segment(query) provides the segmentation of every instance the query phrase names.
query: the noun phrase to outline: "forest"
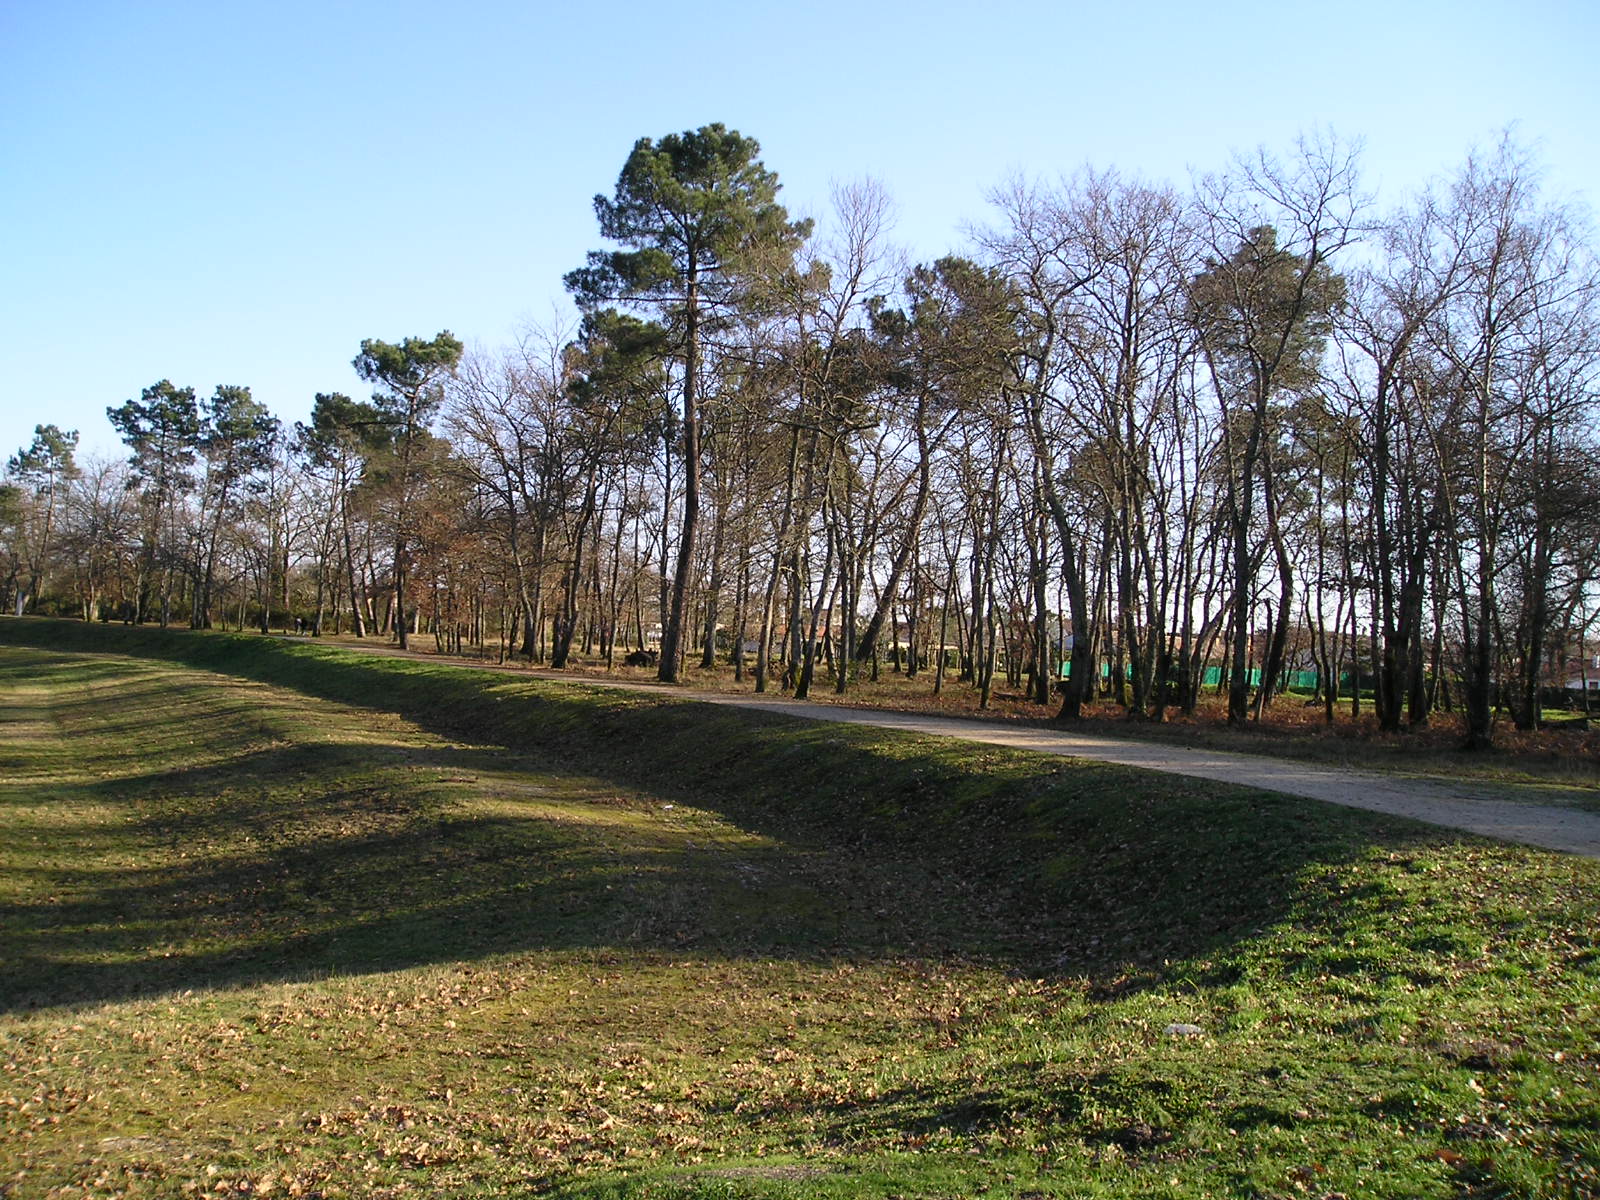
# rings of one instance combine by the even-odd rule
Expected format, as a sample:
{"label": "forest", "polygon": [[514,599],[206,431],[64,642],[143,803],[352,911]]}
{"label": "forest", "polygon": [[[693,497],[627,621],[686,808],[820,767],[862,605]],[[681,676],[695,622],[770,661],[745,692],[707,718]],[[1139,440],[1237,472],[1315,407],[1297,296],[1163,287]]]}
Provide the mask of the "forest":
{"label": "forest", "polygon": [[1473,746],[1489,746],[1499,719],[1535,729],[1552,694],[1600,685],[1594,626],[1600,542],[1600,262],[1583,212],[1544,197],[1531,157],[1509,137],[1399,207],[1382,210],[1363,188],[1358,151],[1327,136],[1240,158],[1179,188],[1086,169],[1050,183],[1017,178],[994,187],[986,222],[937,262],[908,263],[893,244],[891,197],[871,181],[839,186],[820,222],[792,219],[754,139],[715,124],[634,144],[611,193],[595,197],[596,248],[563,279],[581,319],[531,330],[509,347],[470,350],[448,330],[351,347],[370,395],[316,394],[307,421],[285,424],[243,386],[156,382],[106,409],[127,456],[79,462],[76,433],[46,423],[8,460],[0,493],[0,596],[7,612],[375,638],[548,665],[648,663],[665,682],[726,664],[757,691],[846,691],[865,673],[891,671],[939,688],[1024,689],[1071,720],[1091,706],[1151,721],[1193,711],[1204,690],[1226,697],[1227,720],[1244,724],[1306,688],[1327,715],[1366,705],[1383,731],[1404,731],[1449,710]]}

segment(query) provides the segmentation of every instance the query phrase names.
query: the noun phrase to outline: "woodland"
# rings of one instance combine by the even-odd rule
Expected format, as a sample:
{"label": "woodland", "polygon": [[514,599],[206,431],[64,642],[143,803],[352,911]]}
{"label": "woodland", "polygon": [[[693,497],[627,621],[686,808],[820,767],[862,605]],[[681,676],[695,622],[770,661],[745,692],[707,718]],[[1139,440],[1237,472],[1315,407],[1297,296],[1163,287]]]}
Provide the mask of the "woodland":
{"label": "woodland", "polygon": [[566,667],[648,663],[666,683],[717,666],[758,690],[847,692],[865,673],[895,672],[930,689],[1023,689],[1072,720],[1092,705],[1150,721],[1193,712],[1203,692],[1224,696],[1230,724],[1257,720],[1292,689],[1308,690],[1327,716],[1364,704],[1388,733],[1417,728],[1447,710],[1473,746],[1491,745],[1497,721],[1535,729],[1554,692],[1588,697],[1600,551],[1600,263],[1584,213],[1542,194],[1536,163],[1509,137],[1398,207],[1383,208],[1363,189],[1358,151],[1326,137],[1240,158],[1180,189],[1099,171],[997,185],[986,220],[949,256],[913,265],[894,248],[891,198],[871,181],[838,187],[823,221],[793,220],[753,138],[715,124],[634,144],[611,193],[595,197],[598,247],[563,280],[582,318],[492,349],[468,348],[449,331],[360,343],[353,366],[372,394],[318,393],[305,422],[284,423],[242,385],[198,389],[163,379],[106,409],[127,456],[79,462],[76,433],[46,423],[9,460],[0,489],[0,591],[7,613],[354,636]]}

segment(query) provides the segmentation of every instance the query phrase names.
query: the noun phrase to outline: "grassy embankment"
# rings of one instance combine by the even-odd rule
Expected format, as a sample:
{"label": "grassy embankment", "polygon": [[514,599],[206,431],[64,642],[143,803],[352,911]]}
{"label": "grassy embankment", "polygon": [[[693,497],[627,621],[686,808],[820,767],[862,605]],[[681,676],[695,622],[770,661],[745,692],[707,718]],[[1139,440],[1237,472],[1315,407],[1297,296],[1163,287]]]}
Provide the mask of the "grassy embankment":
{"label": "grassy embankment", "polygon": [[[1575,710],[1547,710],[1540,730],[1518,731],[1507,713],[1497,719],[1492,750],[1464,750],[1465,730],[1461,711],[1436,711],[1425,725],[1387,734],[1378,729],[1371,694],[1365,695],[1356,714],[1347,698],[1336,706],[1332,724],[1327,721],[1324,707],[1302,693],[1281,695],[1264,713],[1237,727],[1226,722],[1226,698],[1212,688],[1204,693],[1193,716],[1168,708],[1161,722],[1132,719],[1109,698],[1090,702],[1074,728],[1090,734],[1300,760],[1420,779],[1445,779],[1491,799],[1600,811],[1600,727]],[[935,695],[930,671],[911,679],[885,667],[876,679],[856,677],[842,696],[824,679],[810,692],[812,702],[931,713],[995,721],[1051,722],[1060,704],[1038,705],[1022,692],[997,684],[988,709],[978,709],[978,692],[950,676]],[[683,672],[683,692],[752,693],[753,679],[736,682],[728,664],[704,670],[692,655]],[[566,677],[620,678],[653,682],[655,670],[613,667],[575,657]],[[436,653],[432,638],[414,638],[413,653],[440,661],[485,662],[482,656],[453,657]],[[383,644],[347,635],[322,641],[371,651]]]}
{"label": "grassy embankment", "polygon": [[1238,789],[864,729],[820,725],[260,639],[0,621],[0,1195],[649,1196],[1587,1196],[1600,1186],[1600,865]]}

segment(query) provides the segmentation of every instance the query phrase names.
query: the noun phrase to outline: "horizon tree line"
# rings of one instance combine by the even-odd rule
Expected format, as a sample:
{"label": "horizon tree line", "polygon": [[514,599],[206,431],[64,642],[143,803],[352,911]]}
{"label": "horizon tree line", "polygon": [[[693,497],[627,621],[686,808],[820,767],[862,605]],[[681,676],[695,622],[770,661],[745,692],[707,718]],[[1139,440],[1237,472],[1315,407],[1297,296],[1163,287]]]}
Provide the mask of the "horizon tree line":
{"label": "horizon tree line", "polygon": [[1530,163],[1509,138],[1403,208],[1381,215],[1360,189],[1355,155],[1329,138],[1237,160],[1184,192],[1089,170],[1054,183],[1013,180],[993,192],[991,221],[962,253],[908,265],[890,244],[891,204],[876,184],[839,188],[824,228],[789,218],[753,138],[716,125],[635,144],[610,196],[595,197],[602,248],[564,278],[582,319],[497,350],[467,349],[452,334],[363,341],[353,363],[372,398],[317,394],[308,421],[286,428],[242,386],[220,385],[208,399],[163,379],[106,414],[130,451],[125,461],[78,464],[75,434],[46,425],[7,463],[0,508],[6,611],[388,637],[402,646],[426,630],[440,649],[486,648],[549,665],[652,659],[662,680],[727,661],[738,679],[803,696],[825,679],[838,693],[884,668],[990,697],[999,682],[1075,718],[1099,698],[1142,720],[1193,712],[1206,686],[1226,695],[1229,722],[1257,720],[1292,683],[1309,678],[1326,717],[1370,703],[1382,730],[1422,726],[1442,707],[1462,712],[1469,745],[1488,746],[1498,712],[1535,729],[1549,686],[1587,655],[1600,547],[1600,449],[1596,436],[1600,279],[1592,233],[1575,213],[1542,198]]}

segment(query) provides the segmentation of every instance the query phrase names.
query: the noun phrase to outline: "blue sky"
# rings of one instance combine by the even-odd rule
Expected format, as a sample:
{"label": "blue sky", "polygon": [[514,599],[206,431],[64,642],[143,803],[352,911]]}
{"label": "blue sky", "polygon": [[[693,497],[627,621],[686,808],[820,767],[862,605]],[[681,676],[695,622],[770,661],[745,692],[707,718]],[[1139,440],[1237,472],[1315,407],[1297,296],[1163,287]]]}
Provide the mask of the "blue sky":
{"label": "blue sky", "polygon": [[832,182],[876,177],[898,205],[897,240],[918,260],[962,247],[964,225],[985,220],[985,193],[1013,172],[1052,177],[1086,164],[1176,184],[1259,145],[1286,151],[1298,134],[1322,127],[1364,143],[1365,183],[1390,205],[1512,126],[1545,168],[1548,193],[1600,206],[1600,6],[1586,0],[1363,0],[1324,6],[1290,3],[954,3],[671,4],[353,3],[0,0],[0,317],[11,347],[0,388],[0,455],[26,444],[41,420],[81,430],[85,449],[122,452],[103,412],[164,376],[208,395],[217,384],[245,384],[283,420],[304,419],[315,391],[364,392],[349,364],[365,336],[395,340],[448,328],[468,342],[497,347],[566,306],[559,279],[599,243],[591,197],[610,190],[633,140],[719,121],[757,138],[793,212],[822,216]]}

